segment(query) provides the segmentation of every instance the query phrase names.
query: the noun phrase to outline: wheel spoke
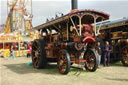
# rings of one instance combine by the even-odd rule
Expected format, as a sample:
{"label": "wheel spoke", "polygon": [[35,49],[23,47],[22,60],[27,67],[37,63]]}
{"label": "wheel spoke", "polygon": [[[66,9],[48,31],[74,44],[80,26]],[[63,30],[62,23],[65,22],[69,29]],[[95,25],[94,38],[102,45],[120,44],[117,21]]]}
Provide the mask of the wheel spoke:
{"label": "wheel spoke", "polygon": [[32,52],[36,52],[35,48],[34,50],[33,48]]}
{"label": "wheel spoke", "polygon": [[38,65],[38,59],[37,59],[34,64],[35,67],[39,66]]}

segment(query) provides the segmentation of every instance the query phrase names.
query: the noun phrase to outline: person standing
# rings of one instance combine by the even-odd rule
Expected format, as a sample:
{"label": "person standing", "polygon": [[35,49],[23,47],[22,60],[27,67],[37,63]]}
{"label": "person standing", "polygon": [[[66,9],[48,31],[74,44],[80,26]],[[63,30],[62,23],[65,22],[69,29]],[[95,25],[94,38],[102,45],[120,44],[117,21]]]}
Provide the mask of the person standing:
{"label": "person standing", "polygon": [[98,67],[100,65],[101,59],[101,49],[100,42],[97,42],[96,51],[97,56],[98,60]]}
{"label": "person standing", "polygon": [[104,52],[105,50],[104,55],[104,64],[105,68],[107,66],[109,66],[110,58],[110,54],[112,50],[112,48],[108,41],[106,41],[105,43]]}
{"label": "person standing", "polygon": [[13,44],[12,46],[11,44],[10,50],[10,54],[9,59],[12,55],[13,59],[15,59],[14,50]]}
{"label": "person standing", "polygon": [[32,46],[30,44],[29,49],[30,53],[30,57],[32,57]]}

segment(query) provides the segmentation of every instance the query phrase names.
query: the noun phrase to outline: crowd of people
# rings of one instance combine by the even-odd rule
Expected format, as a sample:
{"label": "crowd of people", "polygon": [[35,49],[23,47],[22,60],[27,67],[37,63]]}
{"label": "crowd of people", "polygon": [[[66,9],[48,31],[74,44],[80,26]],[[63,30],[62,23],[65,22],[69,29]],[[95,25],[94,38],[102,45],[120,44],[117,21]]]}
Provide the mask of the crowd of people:
{"label": "crowd of people", "polygon": [[[28,52],[27,57],[33,56],[31,55],[32,49],[31,43],[21,43],[21,45],[20,46],[24,48],[20,48],[22,50],[29,50],[29,54]],[[9,48],[10,53],[8,57],[9,60],[12,56],[13,59],[15,59],[15,55],[14,51],[19,49],[19,45],[18,47],[18,45],[15,45],[11,44]]]}
{"label": "crowd of people", "polygon": [[102,49],[101,46],[100,42],[97,42],[96,51],[97,56],[98,60],[98,67],[100,65],[101,61],[101,55],[103,58],[103,63],[104,67],[105,67],[109,66],[110,60],[110,54],[112,51],[112,46],[108,43],[110,42],[106,41],[104,46],[103,47]]}

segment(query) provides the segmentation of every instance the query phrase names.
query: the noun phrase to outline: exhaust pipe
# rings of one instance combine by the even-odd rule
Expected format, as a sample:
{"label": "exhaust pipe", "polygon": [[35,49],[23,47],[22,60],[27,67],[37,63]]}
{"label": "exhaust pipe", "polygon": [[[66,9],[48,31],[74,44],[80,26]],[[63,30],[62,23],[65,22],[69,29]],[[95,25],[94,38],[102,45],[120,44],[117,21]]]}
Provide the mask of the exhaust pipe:
{"label": "exhaust pipe", "polygon": [[77,9],[77,0],[71,0],[71,4],[72,8],[71,6],[72,10]]}

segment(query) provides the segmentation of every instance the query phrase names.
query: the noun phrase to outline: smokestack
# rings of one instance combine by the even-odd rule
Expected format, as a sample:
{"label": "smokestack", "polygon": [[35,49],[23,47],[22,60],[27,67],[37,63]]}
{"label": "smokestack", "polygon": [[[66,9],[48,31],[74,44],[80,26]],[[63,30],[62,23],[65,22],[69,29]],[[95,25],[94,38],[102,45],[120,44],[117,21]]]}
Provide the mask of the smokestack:
{"label": "smokestack", "polygon": [[71,0],[71,2],[72,10],[77,9],[77,0]]}

